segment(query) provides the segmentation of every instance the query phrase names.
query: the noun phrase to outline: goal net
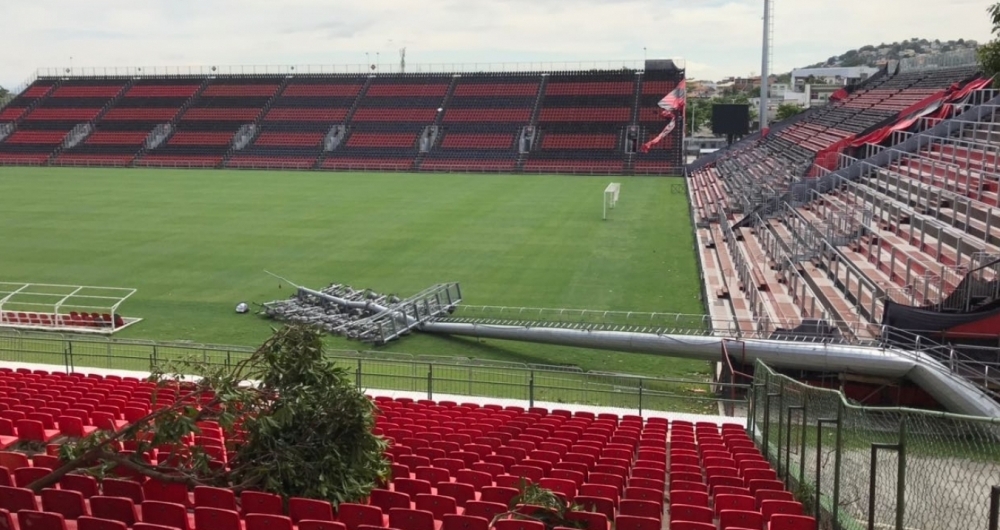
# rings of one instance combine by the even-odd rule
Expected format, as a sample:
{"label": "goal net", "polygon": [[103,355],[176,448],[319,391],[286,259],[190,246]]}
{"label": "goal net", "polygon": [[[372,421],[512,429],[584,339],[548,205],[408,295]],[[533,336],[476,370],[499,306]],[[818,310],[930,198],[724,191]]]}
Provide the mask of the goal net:
{"label": "goal net", "polygon": [[604,191],[603,219],[607,220],[609,210],[614,209],[618,200],[620,191],[620,183],[610,183]]}

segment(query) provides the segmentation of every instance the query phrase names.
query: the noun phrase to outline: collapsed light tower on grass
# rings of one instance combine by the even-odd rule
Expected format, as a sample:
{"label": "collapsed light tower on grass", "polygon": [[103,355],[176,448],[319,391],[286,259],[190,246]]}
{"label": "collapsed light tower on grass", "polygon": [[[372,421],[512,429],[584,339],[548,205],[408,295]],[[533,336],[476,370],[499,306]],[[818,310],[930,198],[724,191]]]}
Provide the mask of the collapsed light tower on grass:
{"label": "collapsed light tower on grass", "polygon": [[702,315],[690,315],[555,309],[460,306],[462,293],[458,282],[437,284],[405,299],[335,283],[321,290],[309,289],[278,277],[297,289],[292,298],[263,303],[261,314],[276,320],[311,325],[333,334],[379,346],[415,331],[480,339],[505,340],[623,352],[642,353],[719,362],[728,360],[727,340],[741,343],[740,358],[742,363],[761,361],[773,367],[792,370],[862,374],[886,378],[907,378],[921,387],[950,411],[971,415],[1000,417],[1000,405],[990,399],[985,391],[946,367],[932,355],[919,356],[884,344],[862,345],[845,342],[839,334],[818,334],[813,330],[787,330],[780,334],[742,336]]}

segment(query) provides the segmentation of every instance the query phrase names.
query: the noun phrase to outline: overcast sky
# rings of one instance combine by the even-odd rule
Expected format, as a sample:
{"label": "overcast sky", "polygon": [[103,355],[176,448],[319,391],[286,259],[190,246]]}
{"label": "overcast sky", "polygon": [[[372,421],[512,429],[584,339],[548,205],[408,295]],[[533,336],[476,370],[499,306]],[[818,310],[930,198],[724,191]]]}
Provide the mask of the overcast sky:
{"label": "overcast sky", "polygon": [[[408,63],[456,62],[642,60],[645,46],[649,58],[685,58],[689,77],[709,79],[760,72],[762,0],[198,0],[6,0],[2,6],[4,46],[0,47],[0,86],[16,87],[42,66],[76,66],[255,65],[268,64],[359,64],[379,51],[382,62],[398,61],[396,49],[406,45]],[[911,38],[988,40],[990,27],[984,10],[993,0],[773,0],[776,17],[774,61],[777,72],[812,63],[856,47]]]}

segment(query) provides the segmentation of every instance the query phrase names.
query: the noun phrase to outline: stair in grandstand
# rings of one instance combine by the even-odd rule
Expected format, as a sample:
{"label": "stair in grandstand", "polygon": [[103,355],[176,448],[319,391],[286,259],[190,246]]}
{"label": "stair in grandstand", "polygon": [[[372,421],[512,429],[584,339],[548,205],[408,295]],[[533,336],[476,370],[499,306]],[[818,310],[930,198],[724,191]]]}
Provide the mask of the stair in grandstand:
{"label": "stair in grandstand", "polygon": [[9,135],[14,132],[15,128],[15,124],[11,122],[9,123],[0,123],[0,143]]}
{"label": "stair in grandstand", "polygon": [[96,128],[96,124],[107,114],[109,110],[115,107],[129,90],[135,85],[135,78],[130,78],[117,94],[112,99],[108,101],[98,114],[91,120],[90,125]]}
{"label": "stair in grandstand", "polygon": [[83,141],[92,133],[94,128],[92,123],[82,123],[75,126],[66,136],[61,147],[64,149],[69,149],[77,145]]}
{"label": "stair in grandstand", "polygon": [[175,130],[180,119],[191,106],[200,98],[202,94],[208,87],[212,79],[211,77],[206,77],[199,87],[177,111],[170,123]]}
{"label": "stair in grandstand", "polygon": [[37,98],[24,108],[20,116],[15,121],[15,126],[20,125],[27,116],[42,103],[50,97],[62,84],[64,80],[60,79],[55,81],[43,95]]}
{"label": "stair in grandstand", "polygon": [[639,116],[642,106],[642,89],[644,77],[641,73],[637,73],[634,89],[634,95],[632,109],[632,115],[629,128],[625,133],[625,143],[633,140],[629,135],[629,131],[634,131],[635,136],[634,143],[631,150],[627,148],[623,149],[624,165],[624,172],[631,174],[634,169],[635,158],[639,145],[640,132],[639,121]]}
{"label": "stair in grandstand", "polygon": [[77,145],[86,139],[90,135],[93,130],[91,123],[82,123],[77,125],[66,134],[61,144],[58,145],[49,156],[45,165],[51,165],[64,150],[69,149]]}
{"label": "stair in grandstand", "polygon": [[[439,108],[447,110],[454,93],[460,78],[458,75],[454,75],[442,100]],[[433,125],[440,127],[442,124],[444,116],[443,110],[436,115]]]}
{"label": "stair in grandstand", "polygon": [[436,125],[428,125],[421,133],[418,138],[418,154],[414,162],[413,169],[419,169],[426,155],[436,147],[440,141],[440,126]]}
{"label": "stair in grandstand", "polygon": [[533,141],[527,150],[519,153],[515,167],[518,171],[522,171],[527,160],[529,153],[535,146],[540,145],[540,135],[538,131],[538,122],[549,78],[549,75],[542,75],[535,101],[532,110],[529,125],[534,132],[533,136]]}
{"label": "stair in grandstand", "polygon": [[290,82],[294,78],[291,76],[286,76],[279,85],[277,89],[261,110],[253,123],[259,127],[260,123],[273,106],[275,102],[282,94]]}
{"label": "stair in grandstand", "polygon": [[460,76],[453,75],[447,90],[439,106],[443,110],[436,115],[433,124],[425,128],[418,140],[420,142],[418,154],[414,161],[413,170],[419,170],[428,153],[432,151],[440,144],[441,138],[441,131],[445,112],[448,108],[456,86],[460,80]]}
{"label": "stair in grandstand", "polygon": [[361,102],[365,97],[375,78],[375,75],[369,75],[366,79],[363,85],[357,94],[355,99],[344,118],[344,123],[349,125],[359,107]]}
{"label": "stair in grandstand", "polygon": [[334,125],[328,133],[324,141],[324,147],[323,151],[313,164],[312,169],[321,169],[329,153],[342,145],[350,131],[350,123],[359,106],[361,101],[363,100],[375,77],[373,74],[366,77],[362,86],[344,117],[341,127],[339,139],[333,142],[331,136],[338,125]]}
{"label": "stair in grandstand", "polygon": [[158,124],[149,134],[148,134],[143,146],[144,149],[154,149],[170,138],[169,137],[174,132],[174,127],[171,123]]}
{"label": "stair in grandstand", "polygon": [[232,147],[229,154],[230,156],[233,151],[238,151],[243,149],[253,141],[257,134],[259,129],[256,124],[247,124],[240,127],[240,128],[234,135],[232,142]]}
{"label": "stair in grandstand", "polygon": [[234,135],[229,148],[223,156],[219,164],[218,168],[224,168],[236,152],[240,151],[253,143],[261,129],[262,123],[269,110],[273,107],[274,103],[280,96],[293,78],[292,76],[285,76],[282,80],[278,87],[258,113],[253,123],[242,125]]}
{"label": "stair in grandstand", "polygon": [[347,133],[347,128],[342,124],[334,124],[329,130],[324,137],[323,148],[324,153],[337,149],[341,144]]}

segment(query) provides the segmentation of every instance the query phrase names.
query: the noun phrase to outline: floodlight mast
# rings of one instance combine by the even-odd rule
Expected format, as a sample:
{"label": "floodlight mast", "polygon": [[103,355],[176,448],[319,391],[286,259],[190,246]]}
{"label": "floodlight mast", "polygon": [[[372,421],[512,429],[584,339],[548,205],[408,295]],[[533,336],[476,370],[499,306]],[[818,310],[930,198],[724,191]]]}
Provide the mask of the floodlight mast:
{"label": "floodlight mast", "polygon": [[771,0],[764,0],[764,14],[762,56],[762,61],[759,116],[760,132],[768,127],[769,87],[770,55],[771,23],[770,4]]}

